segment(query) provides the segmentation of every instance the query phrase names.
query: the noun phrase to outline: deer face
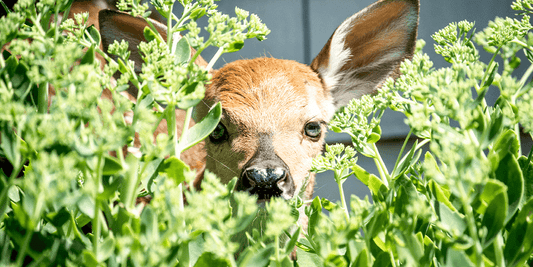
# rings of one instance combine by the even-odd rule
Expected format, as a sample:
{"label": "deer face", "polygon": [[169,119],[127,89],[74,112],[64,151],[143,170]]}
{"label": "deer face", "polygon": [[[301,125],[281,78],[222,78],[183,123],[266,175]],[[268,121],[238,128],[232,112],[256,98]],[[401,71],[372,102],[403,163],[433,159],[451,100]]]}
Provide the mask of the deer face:
{"label": "deer face", "polygon": [[[290,199],[303,189],[309,198],[313,193],[314,177],[309,171],[313,157],[322,151],[326,125],[336,110],[353,99],[372,92],[390,76],[394,76],[401,62],[412,55],[415,45],[418,20],[419,0],[380,0],[344,21],[335,31],[309,67],[293,61],[268,58],[235,61],[214,72],[212,82],[206,90],[206,98],[196,108],[197,118],[202,118],[215,103],[221,102],[223,109],[223,117],[215,130],[205,142],[206,168],[219,176],[223,183],[227,183],[234,177],[238,177],[237,189],[258,195],[259,200],[266,200],[274,196]],[[134,55],[137,45],[143,38],[142,31],[147,24],[140,19],[114,11],[101,11],[98,16],[104,46],[116,40],[127,39],[133,52],[131,58],[137,61],[135,66],[141,66],[140,57]],[[166,26],[153,22],[165,38]],[[203,159],[204,154],[197,154],[198,158]]]}
{"label": "deer face", "polygon": [[[333,100],[328,91],[324,88],[319,75],[308,66],[293,61],[270,58],[259,58],[251,60],[241,60],[228,64],[214,74],[212,82],[207,91],[205,102],[197,107],[199,115],[205,113],[214,103],[221,102],[224,110],[223,117],[217,128],[206,141],[207,161],[206,167],[220,176],[223,182],[227,182],[234,177],[239,177],[237,189],[257,194],[260,199],[267,199],[272,196],[280,196],[287,199],[293,197],[303,186],[312,160],[322,149],[327,124],[334,111]],[[312,178],[308,188],[312,188]]]}

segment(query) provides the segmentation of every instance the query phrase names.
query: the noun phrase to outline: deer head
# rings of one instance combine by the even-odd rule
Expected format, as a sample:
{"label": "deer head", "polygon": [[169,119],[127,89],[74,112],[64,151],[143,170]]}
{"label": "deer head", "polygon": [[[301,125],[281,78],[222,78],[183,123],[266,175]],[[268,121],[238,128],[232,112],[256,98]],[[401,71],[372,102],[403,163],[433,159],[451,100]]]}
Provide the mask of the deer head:
{"label": "deer head", "polygon": [[[355,98],[374,92],[386,78],[395,75],[402,61],[412,56],[415,46],[418,22],[419,0],[380,0],[345,20],[335,31],[310,66],[291,61],[272,58],[262,58],[235,61],[214,72],[212,82],[206,90],[206,98],[195,108],[198,118],[203,117],[215,103],[222,102],[223,116],[218,126],[205,142],[206,168],[219,176],[223,183],[227,183],[234,177],[238,177],[237,189],[258,195],[259,200],[266,200],[274,196],[290,199],[303,188],[309,198],[312,194],[315,176],[309,172],[312,160],[323,148],[326,126],[336,110]],[[142,33],[146,23],[139,19],[116,11],[101,11],[99,15],[100,28],[104,45],[123,38],[130,42],[130,48],[135,51],[137,43],[143,39]],[[162,34],[166,33],[166,26],[158,24]]]}

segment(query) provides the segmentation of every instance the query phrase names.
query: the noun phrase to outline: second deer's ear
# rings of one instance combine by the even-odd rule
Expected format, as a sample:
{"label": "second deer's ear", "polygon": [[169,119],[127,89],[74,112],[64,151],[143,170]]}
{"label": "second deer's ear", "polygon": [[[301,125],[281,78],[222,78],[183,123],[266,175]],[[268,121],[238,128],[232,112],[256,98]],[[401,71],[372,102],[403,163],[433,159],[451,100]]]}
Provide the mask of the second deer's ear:
{"label": "second deer's ear", "polygon": [[351,99],[360,97],[365,94],[374,92],[379,85],[396,71],[403,60],[412,56],[415,47],[418,23],[419,5],[419,0],[380,0],[344,21],[335,31],[321,51],[311,64],[311,68],[318,72],[333,96],[335,108],[339,108],[347,104]]}

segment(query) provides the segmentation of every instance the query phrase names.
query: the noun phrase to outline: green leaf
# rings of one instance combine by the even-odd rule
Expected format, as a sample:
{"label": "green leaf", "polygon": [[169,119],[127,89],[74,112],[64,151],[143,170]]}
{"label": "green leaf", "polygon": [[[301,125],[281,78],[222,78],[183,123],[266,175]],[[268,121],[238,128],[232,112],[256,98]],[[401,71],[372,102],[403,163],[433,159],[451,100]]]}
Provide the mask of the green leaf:
{"label": "green leaf", "polygon": [[[297,229],[292,235],[289,241],[290,242],[287,242],[284,249],[286,254],[287,254],[291,253],[294,249],[297,241],[298,241],[301,229],[301,227],[298,227]],[[289,233],[288,236],[290,236]]]}
{"label": "green leaf", "polygon": [[94,45],[91,45],[88,49],[85,54],[82,58],[80,62],[80,64],[94,64],[95,60],[95,54]]}
{"label": "green leaf", "polygon": [[204,139],[215,129],[219,122],[221,117],[222,111],[221,103],[217,103],[202,120],[189,129],[186,139],[185,138],[186,142],[182,144],[182,143],[179,144],[180,148],[180,151],[184,151],[191,147],[195,145]]}
{"label": "green leaf", "polygon": [[444,189],[437,183],[433,180],[430,180],[428,184],[429,187],[434,196],[437,200],[437,201],[446,205],[450,210],[455,212],[457,210],[449,200],[450,195],[449,191]]}
{"label": "green leaf", "polygon": [[321,204],[323,208],[331,212],[331,211],[338,205],[332,202],[327,199],[323,198],[321,198]]}
{"label": "green leaf", "polygon": [[127,210],[132,210],[135,206],[135,202],[137,195],[137,188],[139,187],[140,181],[139,173],[138,169],[139,159],[132,154],[128,154],[125,160],[128,168],[121,186],[119,189],[120,196],[120,200],[124,205]]}
{"label": "green leaf", "polygon": [[533,161],[529,161],[527,157],[523,156],[521,156],[518,160],[518,162],[521,168],[524,180],[525,189],[524,202],[532,197],[533,197]]}
{"label": "green leaf", "polygon": [[505,219],[507,215],[507,210],[508,204],[507,195],[505,191],[500,191],[492,200],[487,208],[482,221],[482,226],[486,227],[488,231],[485,238],[484,247],[488,247],[494,240],[503,228]]}
{"label": "green leaf", "polygon": [[90,42],[93,43],[93,46],[100,46],[101,41],[101,37],[99,32],[94,25],[92,25],[88,27],[86,31],[86,34],[88,34],[94,42]]}
{"label": "green leaf", "polygon": [[150,42],[154,40],[158,39],[158,33],[155,33],[150,27],[146,26],[143,31],[143,36],[145,37],[146,41],[146,42]]}
{"label": "green leaf", "polygon": [[102,174],[105,175],[113,175],[123,170],[123,168],[121,162],[116,158],[106,154],[104,158],[104,165]]}
{"label": "green leaf", "polygon": [[98,266],[98,262],[93,252],[89,250],[84,250],[83,253],[83,260],[84,266]]}
{"label": "green leaf", "polygon": [[228,260],[224,258],[217,257],[214,253],[208,252],[204,252],[198,259],[194,265],[194,267],[206,267],[219,266],[223,267],[226,266],[230,266],[230,264]]}
{"label": "green leaf", "polygon": [[533,197],[525,204],[513,223],[508,235],[505,246],[504,253],[505,259],[508,266],[521,266],[530,256],[533,252]]}
{"label": "green leaf", "polygon": [[354,263],[350,266],[357,267],[368,267],[370,266],[370,262],[367,254],[367,250],[365,249],[363,249],[359,254],[356,259]]}
{"label": "green leaf", "polygon": [[[195,106],[201,101],[203,97],[203,93],[205,90],[204,84],[200,82],[195,82],[190,84],[189,84],[180,89],[180,93],[181,97],[179,99],[177,104],[178,108],[186,110],[187,109]],[[202,92],[200,95],[199,92]]]}
{"label": "green leaf", "polygon": [[455,267],[459,266],[464,267],[473,267],[475,266],[472,262],[467,256],[464,251],[459,251],[452,248],[449,248],[446,255],[446,265],[443,266],[451,267]]}
{"label": "green leaf", "polygon": [[9,161],[13,165],[14,169],[18,169],[22,163],[21,161],[20,146],[20,138],[8,127],[2,127],[3,130],[0,133],[0,146],[5,156]]}
{"label": "green leaf", "polygon": [[182,37],[177,43],[174,53],[175,55],[175,63],[178,64],[186,63],[190,60],[191,56],[191,50],[190,45],[186,37]]}
{"label": "green leaf", "polygon": [[500,161],[502,159],[508,154],[512,154],[516,157],[518,157],[518,152],[520,145],[516,133],[512,130],[508,129],[508,130],[502,133],[495,142],[493,147],[488,156],[491,161],[493,169],[494,170],[497,168]]}
{"label": "green leaf", "polygon": [[82,197],[80,197],[77,203],[78,208],[81,212],[87,216],[92,219],[94,219],[94,214],[95,204],[94,199],[90,198],[89,196],[84,194]]}
{"label": "green leaf", "polygon": [[352,167],[352,171],[353,171],[355,176],[363,183],[368,186],[371,191],[376,195],[378,195],[383,194],[383,193],[388,191],[388,189],[378,177],[373,174],[368,173],[367,171],[360,166],[356,164],[355,163]]}
{"label": "green leaf", "polygon": [[496,107],[494,111],[491,115],[490,126],[488,138],[488,141],[491,142],[501,131],[503,124],[503,119],[504,117],[501,111],[501,107]]}
{"label": "green leaf", "polygon": [[192,11],[190,15],[191,19],[196,20],[202,17],[206,14],[206,9],[203,7],[198,7]]}
{"label": "green leaf", "polygon": [[[489,76],[487,76],[487,79],[483,85],[483,87],[487,87],[491,85],[493,83],[495,76],[498,72],[499,63],[498,62],[494,62],[491,69],[489,71]],[[487,88],[479,95],[481,96],[482,94],[484,99],[484,96],[488,90],[488,88]]]}
{"label": "green leaf", "polygon": [[226,53],[230,53],[238,51],[242,49],[244,45],[244,42],[242,41],[238,41],[231,43],[228,47],[224,49],[225,54]]}
{"label": "green leaf", "polygon": [[367,143],[375,143],[380,140],[381,136],[381,128],[379,124],[371,130],[373,131],[372,132],[367,140]]}
{"label": "green leaf", "polygon": [[477,213],[481,214],[485,213],[488,206],[492,201],[496,195],[497,195],[501,192],[507,192],[507,186],[503,183],[498,180],[494,179],[489,179],[484,186],[483,190],[476,200],[471,204]]}
{"label": "green leaf", "polygon": [[306,207],[305,212],[308,217],[308,233],[312,236],[316,234],[316,228],[318,225],[319,219],[322,212],[322,207],[321,202],[319,196],[315,197],[310,205]]}
{"label": "green leaf", "polygon": [[391,257],[390,257],[389,253],[382,251],[377,256],[372,266],[375,267],[392,267]]}
{"label": "green leaf", "polygon": [[270,261],[270,256],[274,254],[275,250],[275,249],[272,244],[270,244],[260,249],[256,252],[249,251],[249,252],[245,254],[243,258],[240,258],[238,262],[238,266],[247,267],[256,267],[267,266],[267,265]]}
{"label": "green leaf", "polygon": [[143,171],[141,180],[144,187],[148,192],[149,193],[153,193],[154,189],[154,181],[158,176],[158,168],[159,170],[161,163],[162,165],[164,160],[163,158],[159,158],[150,161],[146,163],[141,163],[141,164],[140,168],[145,170]]}
{"label": "green leaf", "polygon": [[311,253],[300,249],[299,247],[297,250],[297,266],[306,267],[320,267],[324,266],[322,259],[315,253]]}
{"label": "green leaf", "polygon": [[144,232],[144,237],[151,243],[157,243],[159,240],[159,233],[158,226],[159,228],[157,214],[155,214],[150,205],[147,205],[143,210],[141,216],[141,225],[143,226]]}
{"label": "green leaf", "polygon": [[55,227],[58,228],[62,227],[66,222],[70,220],[70,214],[66,208],[64,207],[59,210],[60,211],[47,213],[46,216]]}
{"label": "green leaf", "polygon": [[523,197],[524,193],[524,182],[521,170],[517,160],[513,154],[509,153],[499,163],[498,167],[495,172],[496,179],[504,183],[508,187],[507,194],[509,203],[508,212],[505,221],[505,225],[510,220],[518,209]]}
{"label": "green leaf", "polygon": [[450,209],[443,203],[435,201],[435,210],[439,218],[441,225],[448,231],[452,232],[456,232],[461,235],[466,229],[466,224],[463,218],[464,216],[455,211],[453,211]]}
{"label": "green leaf", "polygon": [[329,128],[336,133],[342,133],[342,129],[338,127],[331,125],[329,125]]}
{"label": "green leaf", "polygon": [[105,238],[105,240],[99,245],[100,247],[99,252],[97,256],[97,260],[100,262],[104,262],[105,261],[110,257],[112,256],[115,251],[115,241],[114,236],[110,235]]}
{"label": "green leaf", "polygon": [[167,176],[175,181],[176,185],[178,185],[185,181],[186,173],[190,171],[190,167],[188,165],[178,158],[174,156],[171,156],[163,162],[160,168],[160,173],[165,173]]}
{"label": "green leaf", "polygon": [[237,176],[236,178],[235,176],[226,186],[228,190],[229,193],[232,194],[234,192],[236,184],[237,184],[238,180]]}
{"label": "green leaf", "polygon": [[391,176],[395,179],[401,176],[402,175],[411,167],[417,162],[419,157],[420,157],[422,150],[419,150],[416,157],[414,159],[413,157],[416,150],[416,148],[418,144],[418,140],[416,140],[408,154],[408,155],[401,160],[398,166],[393,172]]}

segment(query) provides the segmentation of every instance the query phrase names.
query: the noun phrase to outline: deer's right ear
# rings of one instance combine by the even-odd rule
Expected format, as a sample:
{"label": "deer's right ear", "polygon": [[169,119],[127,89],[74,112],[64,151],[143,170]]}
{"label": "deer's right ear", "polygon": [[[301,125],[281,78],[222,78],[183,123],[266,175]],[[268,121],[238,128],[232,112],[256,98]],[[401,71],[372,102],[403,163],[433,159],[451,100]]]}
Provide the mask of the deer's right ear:
{"label": "deer's right ear", "polygon": [[335,31],[321,51],[311,64],[311,68],[318,72],[331,93],[336,109],[346,105],[350,100],[375,91],[380,84],[396,72],[403,60],[412,56],[416,43],[419,8],[419,0],[380,0],[344,21]]}

